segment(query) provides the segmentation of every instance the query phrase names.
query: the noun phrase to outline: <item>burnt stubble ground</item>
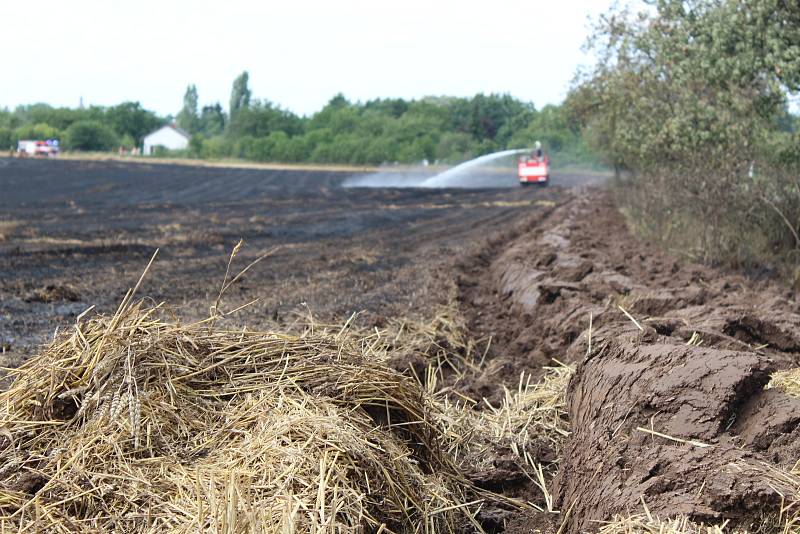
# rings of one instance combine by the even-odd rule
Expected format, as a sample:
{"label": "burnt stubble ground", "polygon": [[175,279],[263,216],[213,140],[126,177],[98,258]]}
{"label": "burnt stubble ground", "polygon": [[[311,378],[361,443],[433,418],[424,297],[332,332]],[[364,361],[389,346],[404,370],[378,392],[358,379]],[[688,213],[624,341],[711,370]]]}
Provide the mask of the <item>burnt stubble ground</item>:
{"label": "burnt stubble ground", "polygon": [[442,278],[453,277],[443,266],[464,255],[483,237],[509,228],[564,194],[558,189],[346,189],[339,185],[354,173],[296,169],[282,170],[222,168],[99,161],[41,161],[4,158],[0,162],[0,340],[9,366],[18,363],[92,304],[101,312],[111,312],[138,278],[157,248],[160,252],[139,293],[172,304],[187,320],[205,317],[217,296],[231,251],[241,238],[245,242],[231,269],[237,272],[267,251],[272,254],[250,270],[226,295],[224,306],[228,309],[259,299],[239,315],[251,329],[292,320],[300,314],[311,314],[318,320],[340,322],[357,311],[364,320],[379,321],[383,315],[425,314],[427,308],[446,298]]}

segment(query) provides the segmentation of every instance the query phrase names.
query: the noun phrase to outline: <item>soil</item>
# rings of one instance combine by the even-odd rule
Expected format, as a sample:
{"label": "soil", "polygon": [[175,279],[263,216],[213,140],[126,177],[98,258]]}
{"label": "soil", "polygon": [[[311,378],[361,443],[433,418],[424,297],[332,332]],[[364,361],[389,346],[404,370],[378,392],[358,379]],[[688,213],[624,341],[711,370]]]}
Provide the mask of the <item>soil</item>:
{"label": "soil", "polygon": [[[549,488],[561,515],[486,509],[479,519],[495,531],[570,533],[593,531],[614,515],[643,511],[642,502],[655,516],[685,514],[694,520],[747,528],[762,527],[794,495],[799,483],[787,473],[800,457],[800,401],[765,386],[772,371],[800,365],[800,303],[779,286],[684,261],[631,237],[609,194],[572,176],[548,189],[346,189],[338,186],[354,172],[156,165],[109,162],[6,160],[0,166],[0,184],[6,201],[0,209],[0,336],[6,365],[16,365],[92,304],[101,312],[111,313],[158,248],[158,258],[142,285],[141,294],[177,305],[183,318],[204,318],[217,296],[231,251],[241,237],[246,242],[231,267],[235,273],[266,252],[272,252],[221,299],[224,311],[258,300],[227,320],[254,328],[290,327],[298,319],[341,324],[354,312],[360,324],[380,326],[390,317],[427,318],[442,304],[456,303],[470,337],[486,341],[486,372],[458,385],[463,395],[497,402],[504,385],[515,388],[521,372],[542,376],[545,367],[564,363],[576,368],[566,396],[571,432],[560,460],[547,447],[529,448],[553,475]],[[540,493],[509,458],[509,450],[490,450],[481,470],[467,474],[479,486],[535,500]]]}
{"label": "soil", "polygon": [[[643,502],[652,514],[662,517],[684,514],[696,521],[749,529],[777,528],[781,507],[797,493],[797,480],[787,474],[800,456],[795,444],[800,422],[800,401],[777,390],[765,390],[771,371],[800,365],[798,300],[778,287],[681,261],[631,237],[608,195],[594,189],[580,193],[547,216],[534,230],[506,243],[484,261],[487,283],[461,284],[464,307],[472,310],[471,331],[496,336],[488,357],[502,362],[501,376],[509,378],[525,366],[553,364],[555,359],[577,367],[566,394],[571,432],[550,489],[561,514],[561,532],[590,532],[616,514],[643,512]],[[524,514],[509,523],[508,532],[548,531]]]}
{"label": "soil", "polygon": [[191,320],[207,317],[221,287],[230,253],[240,239],[245,241],[230,270],[235,274],[265,253],[273,252],[244,275],[222,298],[222,310],[229,311],[254,300],[258,301],[229,318],[254,328],[283,327],[300,319],[341,324],[355,312],[363,324],[380,324],[387,317],[428,317],[438,304],[451,300],[454,291],[452,262],[480,246],[484,235],[510,228],[547,209],[566,194],[560,189],[355,189],[338,186],[354,172],[278,169],[199,167],[106,161],[0,159],[0,186],[4,200],[0,210],[0,344],[5,347],[6,365],[17,364],[50,339],[55,329],[65,327],[90,306],[102,313],[112,313],[158,248],[158,255],[139,293],[178,307],[181,316]]}

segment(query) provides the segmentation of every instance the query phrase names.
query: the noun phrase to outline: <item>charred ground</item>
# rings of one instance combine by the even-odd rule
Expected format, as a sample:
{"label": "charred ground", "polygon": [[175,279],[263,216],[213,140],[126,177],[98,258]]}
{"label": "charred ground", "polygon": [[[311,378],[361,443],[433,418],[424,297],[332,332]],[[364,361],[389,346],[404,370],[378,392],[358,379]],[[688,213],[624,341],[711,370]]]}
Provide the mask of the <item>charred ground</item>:
{"label": "charred ground", "polygon": [[0,221],[0,337],[8,355],[21,358],[91,304],[106,312],[116,305],[157,248],[160,255],[143,287],[143,294],[182,305],[182,312],[193,318],[204,316],[217,295],[231,250],[241,238],[246,242],[233,268],[242,268],[268,250],[274,253],[246,276],[225,299],[228,309],[259,298],[247,312],[247,324],[255,328],[309,311],[321,319],[339,321],[357,311],[373,317],[410,313],[422,316],[446,296],[451,284],[439,284],[438,279],[454,277],[445,267],[476,246],[483,236],[508,229],[563,197],[562,190],[476,190],[344,189],[338,185],[353,173],[294,170],[229,169],[105,162],[6,160],[0,168],[0,187],[4,197]]}

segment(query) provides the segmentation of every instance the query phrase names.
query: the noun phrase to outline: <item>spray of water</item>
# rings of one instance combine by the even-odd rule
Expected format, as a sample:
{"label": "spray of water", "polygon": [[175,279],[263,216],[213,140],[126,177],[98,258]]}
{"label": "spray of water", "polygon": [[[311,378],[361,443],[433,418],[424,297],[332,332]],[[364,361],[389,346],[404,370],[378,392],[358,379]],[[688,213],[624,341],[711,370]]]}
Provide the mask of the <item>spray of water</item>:
{"label": "spray of water", "polygon": [[[436,175],[426,180],[420,184],[420,187],[440,188],[445,187],[459,187],[459,184],[465,183],[465,179],[476,174],[475,171],[479,168],[499,159],[525,152],[529,152],[529,149],[512,149],[484,155],[463,163]],[[515,179],[512,185],[517,185]],[[482,185],[476,185],[478,188]]]}
{"label": "spray of water", "polygon": [[487,154],[463,163],[440,173],[433,175],[423,167],[401,171],[393,171],[389,170],[362,176],[355,176],[347,179],[341,186],[345,187],[400,187],[443,188],[477,188],[514,187],[518,186],[516,172],[508,166],[496,168],[491,168],[489,164],[503,158],[530,151],[530,149],[514,149]]}

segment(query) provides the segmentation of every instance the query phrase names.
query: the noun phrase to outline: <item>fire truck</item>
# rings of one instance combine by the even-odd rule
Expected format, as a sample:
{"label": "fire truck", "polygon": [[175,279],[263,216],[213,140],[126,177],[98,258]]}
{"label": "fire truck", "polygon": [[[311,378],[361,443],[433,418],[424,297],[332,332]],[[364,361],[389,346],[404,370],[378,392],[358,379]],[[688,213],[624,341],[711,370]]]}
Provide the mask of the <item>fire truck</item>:
{"label": "fire truck", "polygon": [[47,141],[37,140],[20,140],[18,143],[17,152],[22,157],[32,156],[33,157],[54,157],[58,155],[59,151],[59,144],[58,140],[52,139]]}
{"label": "fire truck", "polygon": [[547,186],[549,182],[549,158],[545,153],[541,157],[537,157],[530,155],[524,155],[519,158],[518,163],[518,175],[519,181],[521,186],[537,185],[541,187]]}

